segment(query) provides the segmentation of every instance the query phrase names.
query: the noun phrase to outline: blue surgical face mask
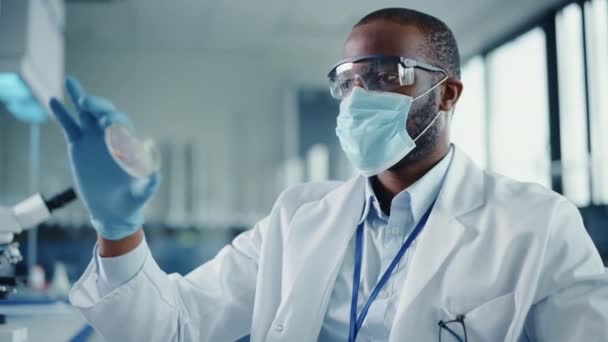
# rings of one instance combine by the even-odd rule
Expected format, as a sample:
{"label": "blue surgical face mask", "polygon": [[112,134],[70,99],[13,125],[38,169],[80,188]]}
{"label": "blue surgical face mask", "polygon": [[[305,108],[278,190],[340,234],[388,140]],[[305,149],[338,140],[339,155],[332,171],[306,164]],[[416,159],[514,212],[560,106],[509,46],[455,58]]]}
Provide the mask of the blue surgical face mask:
{"label": "blue surgical face mask", "polygon": [[347,157],[356,169],[365,176],[377,175],[395,165],[416,147],[416,141],[431,127],[442,112],[438,112],[434,118],[418,136],[413,139],[406,130],[406,122],[413,102],[429,93],[446,79],[444,79],[422,94],[415,98],[405,95],[388,92],[371,92],[356,86],[351,92],[340,104],[340,111],[337,121],[336,133],[339,139],[341,146]]}

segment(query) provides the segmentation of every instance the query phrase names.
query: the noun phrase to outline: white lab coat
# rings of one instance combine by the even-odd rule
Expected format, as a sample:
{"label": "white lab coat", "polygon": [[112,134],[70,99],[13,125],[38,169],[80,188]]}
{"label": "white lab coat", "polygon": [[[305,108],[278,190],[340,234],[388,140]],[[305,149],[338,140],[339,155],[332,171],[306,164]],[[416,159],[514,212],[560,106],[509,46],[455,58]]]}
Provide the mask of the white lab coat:
{"label": "white lab coat", "polygon": [[[480,170],[457,147],[435,207],[424,231],[419,236],[406,279],[401,286],[401,293],[389,341],[436,341],[438,337],[438,321],[452,319],[464,313],[469,341],[608,341],[608,278],[598,253],[586,232],[577,208],[562,197],[538,185],[526,184]],[[71,303],[79,308],[93,327],[110,341],[232,341],[250,333],[252,341],[316,341],[319,334],[336,277],[346,250],[353,237],[363,208],[365,178],[357,177],[344,183],[330,182],[297,186],[286,191],[280,196],[270,214],[250,230],[240,235],[211,261],[199,267],[185,277],[163,273],[149,254],[140,272],[128,282],[101,298],[96,286],[96,264],[93,260],[70,294]]]}

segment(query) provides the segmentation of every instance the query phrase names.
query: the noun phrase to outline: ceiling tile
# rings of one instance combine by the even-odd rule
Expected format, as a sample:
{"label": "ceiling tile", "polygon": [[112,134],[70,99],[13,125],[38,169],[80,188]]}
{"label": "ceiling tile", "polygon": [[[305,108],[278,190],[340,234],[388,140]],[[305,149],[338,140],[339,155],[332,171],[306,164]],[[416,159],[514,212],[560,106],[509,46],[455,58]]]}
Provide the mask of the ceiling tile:
{"label": "ceiling tile", "polygon": [[140,47],[147,48],[176,49],[188,49],[200,47],[203,41],[206,23],[209,19],[209,2],[203,1],[187,1],[173,2],[156,0],[148,1],[139,0],[135,1],[137,8],[135,18],[137,43]]}
{"label": "ceiling tile", "polygon": [[[103,2],[67,2],[67,45],[104,49],[148,49],[152,51],[167,49],[204,49],[212,51],[232,51],[242,53],[263,52],[271,55],[273,50],[293,50],[294,54],[329,50],[333,51],[337,42],[342,42],[355,22],[373,10],[386,7],[407,6],[436,16],[445,21],[454,31],[464,50],[477,49],[491,39],[510,30],[522,20],[560,0],[545,0],[546,5],[526,0],[515,0],[508,2],[497,0],[462,0],[457,2],[446,0],[415,0],[405,2],[401,0],[312,0],[302,1],[268,0],[249,1],[235,0],[119,0]],[[472,52],[463,50],[463,55]]]}
{"label": "ceiling tile", "polygon": [[207,26],[206,39],[206,47],[210,49],[232,49],[239,46],[245,49],[266,49],[279,34],[278,29],[278,24],[280,20],[285,14],[290,6],[288,1],[274,1],[266,0],[267,3],[263,3],[250,1],[225,0],[216,2],[212,9],[212,14],[209,22]]}
{"label": "ceiling tile", "polygon": [[134,35],[133,22],[134,10],[130,3],[124,2],[117,2],[113,3],[93,3],[89,4],[77,3],[72,3],[67,6],[67,18],[66,33],[68,44],[99,45],[105,45],[109,47],[116,48],[126,47],[134,41]]}

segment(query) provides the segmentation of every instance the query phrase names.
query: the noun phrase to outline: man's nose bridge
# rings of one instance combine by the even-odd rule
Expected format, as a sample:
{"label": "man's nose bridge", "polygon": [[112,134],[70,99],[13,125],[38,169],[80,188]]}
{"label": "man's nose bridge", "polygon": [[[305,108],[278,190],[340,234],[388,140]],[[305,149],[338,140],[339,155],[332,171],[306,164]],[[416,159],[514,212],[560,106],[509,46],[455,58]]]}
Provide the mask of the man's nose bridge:
{"label": "man's nose bridge", "polygon": [[360,75],[356,74],[353,78],[353,86],[358,86],[364,89],[369,90],[364,80]]}

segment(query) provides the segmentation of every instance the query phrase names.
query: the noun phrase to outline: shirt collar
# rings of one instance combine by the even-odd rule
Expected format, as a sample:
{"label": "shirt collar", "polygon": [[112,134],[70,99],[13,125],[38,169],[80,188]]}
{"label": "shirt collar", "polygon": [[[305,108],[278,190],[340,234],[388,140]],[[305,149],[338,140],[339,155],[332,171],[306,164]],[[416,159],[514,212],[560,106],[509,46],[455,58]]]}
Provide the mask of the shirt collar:
{"label": "shirt collar", "polygon": [[371,183],[371,178],[368,178],[365,183],[365,197],[364,208],[362,216],[359,223],[360,225],[369,215],[373,207],[374,212],[380,217],[382,217],[383,213],[380,207],[379,202],[373,190]]}
{"label": "shirt collar", "polygon": [[[453,148],[451,145],[449,150],[445,157],[421,178],[398,194],[396,195],[391,203],[391,213],[396,206],[400,209],[404,207],[409,207],[415,223],[418,222],[432,203],[437,197],[453,156]],[[388,219],[381,209],[380,204],[374,192],[371,182],[371,178],[368,178],[365,186],[365,201],[363,213],[359,223],[361,223],[370,215],[370,210],[374,210],[375,214],[379,217]]]}

